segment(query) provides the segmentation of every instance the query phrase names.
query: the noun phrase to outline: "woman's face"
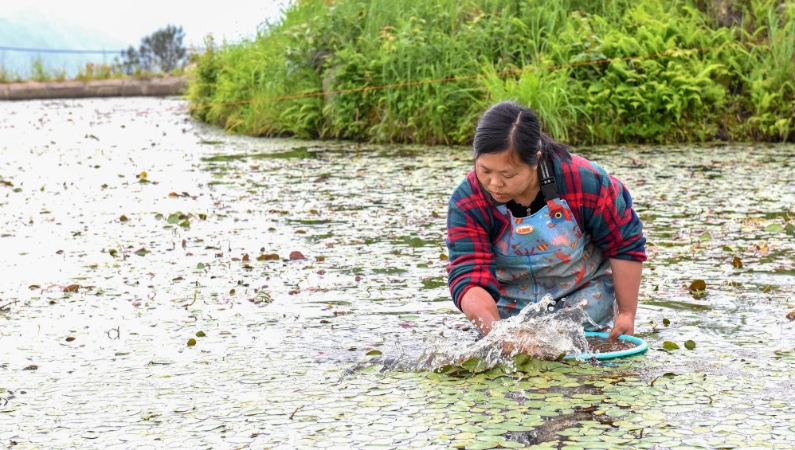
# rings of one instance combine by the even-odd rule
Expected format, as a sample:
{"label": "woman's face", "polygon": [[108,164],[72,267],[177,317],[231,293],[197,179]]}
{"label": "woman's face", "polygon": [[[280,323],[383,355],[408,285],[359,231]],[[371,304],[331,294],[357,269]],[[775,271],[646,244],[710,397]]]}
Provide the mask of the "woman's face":
{"label": "woman's face", "polygon": [[523,205],[529,205],[535,198],[540,188],[537,175],[536,166],[532,167],[520,161],[508,151],[504,151],[497,153],[480,155],[475,162],[476,175],[481,184],[498,203],[505,203],[511,200]]}

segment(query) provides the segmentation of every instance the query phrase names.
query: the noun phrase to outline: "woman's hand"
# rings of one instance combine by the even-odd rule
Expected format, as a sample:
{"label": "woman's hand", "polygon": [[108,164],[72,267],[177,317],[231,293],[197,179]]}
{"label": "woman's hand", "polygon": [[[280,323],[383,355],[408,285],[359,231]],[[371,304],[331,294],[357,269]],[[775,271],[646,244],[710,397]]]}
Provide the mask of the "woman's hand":
{"label": "woman's hand", "polygon": [[608,336],[608,340],[615,340],[621,335],[634,335],[634,327],[635,315],[630,313],[619,313],[614,319],[614,325]]}
{"label": "woman's hand", "polygon": [[491,296],[485,289],[476,286],[469,289],[462,298],[460,304],[462,310],[473,325],[484,335],[490,334],[494,322],[500,319],[495,300]]}
{"label": "woman's hand", "polygon": [[502,342],[502,353],[504,357],[511,357],[517,354],[525,354],[535,358],[544,359],[544,353],[543,348],[539,347],[537,337],[535,333],[527,331],[518,331],[512,335],[505,338]]}

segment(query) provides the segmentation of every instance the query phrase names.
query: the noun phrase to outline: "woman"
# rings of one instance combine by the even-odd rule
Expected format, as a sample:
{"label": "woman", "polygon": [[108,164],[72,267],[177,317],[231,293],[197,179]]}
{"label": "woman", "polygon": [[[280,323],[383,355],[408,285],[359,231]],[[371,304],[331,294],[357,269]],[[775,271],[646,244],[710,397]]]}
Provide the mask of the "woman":
{"label": "woman", "polygon": [[611,329],[610,338],[633,334],[642,266],[646,258],[642,224],[633,209],[630,194],[620,181],[610,176],[599,165],[568,152],[567,147],[541,132],[538,116],[528,108],[509,102],[502,102],[491,107],[479,121],[474,141],[475,167],[455,190],[449,202],[447,243],[450,259],[448,284],[455,304],[484,335],[490,333],[494,321],[517,314],[525,305],[536,302],[549,292],[556,301],[555,310],[580,304],[596,325],[583,324],[589,330]]}

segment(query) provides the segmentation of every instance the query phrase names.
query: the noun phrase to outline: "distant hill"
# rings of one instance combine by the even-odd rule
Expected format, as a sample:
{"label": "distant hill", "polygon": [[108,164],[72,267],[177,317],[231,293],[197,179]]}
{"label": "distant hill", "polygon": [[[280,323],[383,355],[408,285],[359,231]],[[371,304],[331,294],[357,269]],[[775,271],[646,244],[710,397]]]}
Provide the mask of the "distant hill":
{"label": "distant hill", "polygon": [[128,42],[98,30],[94,30],[79,26],[62,23],[51,17],[27,10],[16,12],[6,15],[0,14],[0,47],[10,47],[79,50],[106,50],[108,53],[86,54],[24,52],[0,49],[0,69],[12,74],[17,74],[26,79],[30,76],[34,62],[40,57],[45,70],[49,72],[60,70],[65,71],[68,77],[74,77],[88,62],[99,63],[112,63],[122,50],[131,45],[137,46],[139,42]]}

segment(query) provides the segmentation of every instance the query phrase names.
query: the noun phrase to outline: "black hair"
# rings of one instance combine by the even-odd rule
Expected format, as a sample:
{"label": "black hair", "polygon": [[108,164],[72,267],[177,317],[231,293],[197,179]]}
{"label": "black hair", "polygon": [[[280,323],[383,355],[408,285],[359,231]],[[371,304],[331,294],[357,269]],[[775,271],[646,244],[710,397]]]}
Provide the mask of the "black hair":
{"label": "black hair", "polygon": [[551,154],[555,154],[564,161],[570,161],[568,146],[555,140],[541,131],[541,125],[538,117],[532,109],[512,102],[505,101],[496,104],[489,108],[481,118],[477,126],[473,146],[475,160],[481,155],[500,153],[504,151],[509,151],[520,161],[532,166],[538,165],[537,151],[541,151],[543,158],[549,158]]}

